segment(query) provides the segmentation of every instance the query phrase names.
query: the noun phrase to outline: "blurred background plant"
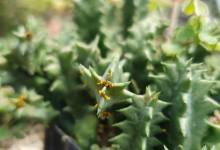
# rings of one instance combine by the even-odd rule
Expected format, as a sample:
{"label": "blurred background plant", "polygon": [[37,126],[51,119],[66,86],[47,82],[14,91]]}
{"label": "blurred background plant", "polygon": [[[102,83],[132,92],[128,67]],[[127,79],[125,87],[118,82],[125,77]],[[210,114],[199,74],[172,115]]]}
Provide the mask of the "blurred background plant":
{"label": "blurred background plant", "polygon": [[[2,36],[12,30],[16,28],[16,26],[25,23],[26,18],[30,15],[34,15],[40,17],[42,17],[46,20],[52,16],[63,15],[70,15],[73,10],[74,6],[74,5],[71,0],[37,0],[39,1],[31,0],[1,0],[0,5],[1,10],[0,11],[0,23],[1,25],[0,36]],[[151,11],[159,8],[170,8],[171,6],[171,2],[169,1],[161,0],[157,1],[149,0],[148,9]],[[206,1],[212,9],[209,10],[211,10],[213,15],[218,16],[219,16],[220,12],[220,4],[219,0],[212,0],[210,1]]]}
{"label": "blurred background plant", "polygon": [[24,24],[27,17],[31,15],[32,15],[43,18],[44,20],[48,22],[48,20],[52,17],[66,16],[70,14],[71,14],[72,8],[73,6],[71,0],[36,0],[38,1],[32,0],[1,0],[0,5],[1,10],[0,11],[0,23],[1,25],[0,36],[11,33],[9,32],[13,30],[19,25]]}

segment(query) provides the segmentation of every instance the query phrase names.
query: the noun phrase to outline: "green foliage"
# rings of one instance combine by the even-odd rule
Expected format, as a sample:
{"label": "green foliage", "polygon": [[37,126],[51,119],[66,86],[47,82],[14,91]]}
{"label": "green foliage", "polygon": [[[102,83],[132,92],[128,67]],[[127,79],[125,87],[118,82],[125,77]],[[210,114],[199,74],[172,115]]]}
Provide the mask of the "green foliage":
{"label": "green foliage", "polygon": [[20,26],[11,36],[0,39],[0,123],[0,139],[9,138],[13,135],[20,134],[21,128],[28,125],[27,120],[48,124],[55,124],[76,141],[82,149],[101,150],[149,150],[158,149],[182,150],[219,149],[219,141],[220,115],[216,113],[219,109],[219,86],[220,72],[219,65],[220,35],[219,20],[210,19],[207,6],[201,0],[187,0],[182,3],[184,14],[188,15],[188,19],[181,22],[168,39],[165,32],[171,27],[167,14],[171,3],[163,1],[161,5],[157,2],[142,0],[74,0],[73,22],[66,23],[58,38],[51,38],[47,33],[42,22],[33,18],[29,18],[24,26]]}

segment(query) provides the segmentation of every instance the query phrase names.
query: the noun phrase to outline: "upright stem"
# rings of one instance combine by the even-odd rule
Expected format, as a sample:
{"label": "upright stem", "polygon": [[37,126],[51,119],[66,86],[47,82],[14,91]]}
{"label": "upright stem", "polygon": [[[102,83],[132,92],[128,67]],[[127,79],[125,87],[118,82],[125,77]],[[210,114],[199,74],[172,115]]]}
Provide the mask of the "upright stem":
{"label": "upright stem", "polygon": [[167,39],[168,41],[172,38],[174,30],[175,29],[178,22],[179,14],[179,9],[180,1],[182,0],[173,0],[173,5],[170,19],[170,23],[167,34]]}

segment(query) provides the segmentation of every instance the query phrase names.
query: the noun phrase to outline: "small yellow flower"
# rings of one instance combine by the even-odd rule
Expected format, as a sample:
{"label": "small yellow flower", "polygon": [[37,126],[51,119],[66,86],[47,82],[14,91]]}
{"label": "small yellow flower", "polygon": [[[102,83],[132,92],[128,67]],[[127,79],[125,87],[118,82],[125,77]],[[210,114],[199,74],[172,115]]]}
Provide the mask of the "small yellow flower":
{"label": "small yellow flower", "polygon": [[100,86],[101,86],[102,89],[100,90],[98,90],[99,95],[105,99],[103,100],[108,100],[111,98],[107,95],[106,95],[105,91],[108,89],[113,88],[113,86],[114,86],[112,82],[105,80],[101,80],[96,84]]}
{"label": "small yellow flower", "polygon": [[101,80],[96,84],[102,87],[104,87],[106,82],[105,80]]}
{"label": "small yellow flower", "polygon": [[31,40],[33,36],[32,32],[28,31],[25,33],[25,37],[27,40]]}
{"label": "small yellow flower", "polygon": [[111,116],[111,113],[106,111],[100,113],[100,117],[101,119],[105,119]]}
{"label": "small yellow flower", "polygon": [[102,87],[112,88],[113,87],[113,83],[109,81],[105,80],[100,80],[97,84],[101,86]]}
{"label": "small yellow flower", "polygon": [[22,95],[21,96],[20,95],[15,103],[16,107],[19,108],[23,107],[26,103],[26,97]]}
{"label": "small yellow flower", "polygon": [[109,100],[111,98],[107,95],[106,94],[104,91],[100,90],[98,92],[100,96],[104,98],[104,100]]}
{"label": "small yellow flower", "polygon": [[106,86],[108,88],[113,88],[113,83],[109,82],[111,81],[106,81],[105,87]]}

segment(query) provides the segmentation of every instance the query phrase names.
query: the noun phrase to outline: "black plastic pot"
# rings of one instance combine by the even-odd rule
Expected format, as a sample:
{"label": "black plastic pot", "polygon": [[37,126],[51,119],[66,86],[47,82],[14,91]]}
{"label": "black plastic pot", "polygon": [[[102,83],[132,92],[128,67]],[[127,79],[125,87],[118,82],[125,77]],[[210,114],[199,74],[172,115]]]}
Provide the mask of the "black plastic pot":
{"label": "black plastic pot", "polygon": [[44,150],[81,150],[81,149],[72,138],[63,132],[59,127],[55,126],[50,126],[50,127],[46,129],[45,138],[45,145]]}

